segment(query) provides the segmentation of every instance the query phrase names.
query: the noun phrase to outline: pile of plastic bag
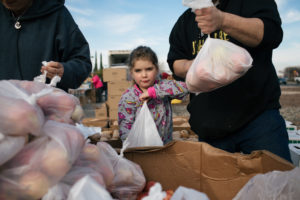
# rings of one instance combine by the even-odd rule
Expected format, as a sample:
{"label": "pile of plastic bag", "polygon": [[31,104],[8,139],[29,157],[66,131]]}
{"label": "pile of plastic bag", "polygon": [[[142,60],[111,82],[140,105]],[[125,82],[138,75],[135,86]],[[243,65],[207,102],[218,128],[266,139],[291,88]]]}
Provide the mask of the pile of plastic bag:
{"label": "pile of plastic bag", "polygon": [[145,178],[141,169],[138,165],[118,155],[114,149],[106,143],[98,143],[97,145],[87,144],[85,134],[74,125],[80,122],[83,117],[83,111],[76,97],[61,90],[39,82],[10,80],[8,81],[0,81],[0,199],[49,199],[78,199],[76,195],[78,190],[73,189],[78,182],[85,180],[87,175],[93,182],[97,188],[100,187],[109,195],[121,199],[125,197],[128,199],[135,199],[137,195],[143,188],[145,184]]}

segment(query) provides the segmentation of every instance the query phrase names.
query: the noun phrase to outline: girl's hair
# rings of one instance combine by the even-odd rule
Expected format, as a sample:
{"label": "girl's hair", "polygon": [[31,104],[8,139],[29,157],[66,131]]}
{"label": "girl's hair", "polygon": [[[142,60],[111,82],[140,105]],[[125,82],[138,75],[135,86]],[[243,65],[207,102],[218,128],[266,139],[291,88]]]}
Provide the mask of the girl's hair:
{"label": "girl's hair", "polygon": [[128,65],[130,70],[132,70],[134,66],[134,64],[137,60],[144,59],[151,61],[155,66],[158,70],[158,61],[157,57],[155,53],[150,47],[144,46],[139,46],[133,50],[130,55],[128,61]]}

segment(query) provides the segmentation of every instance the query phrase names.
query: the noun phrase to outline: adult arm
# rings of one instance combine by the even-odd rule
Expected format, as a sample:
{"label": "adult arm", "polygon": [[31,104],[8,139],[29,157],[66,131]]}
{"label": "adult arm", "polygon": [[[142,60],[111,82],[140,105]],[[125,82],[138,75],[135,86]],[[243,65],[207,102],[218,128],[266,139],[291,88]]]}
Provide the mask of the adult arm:
{"label": "adult arm", "polygon": [[192,64],[193,60],[181,59],[179,60],[175,60],[173,64],[173,69],[175,74],[179,77],[184,79],[185,78],[187,73],[189,69]]}
{"label": "adult arm", "polygon": [[92,67],[90,57],[89,45],[88,44],[81,32],[77,27],[68,38],[64,38],[68,41],[67,42],[63,49],[63,58],[61,63],[64,67],[64,71],[61,82],[58,83],[58,87],[63,89],[74,88],[78,88],[88,76],[91,71]]}
{"label": "adult arm", "polygon": [[262,20],[258,18],[248,18],[221,11],[215,7],[210,7],[208,8],[204,8],[199,10],[199,9],[195,10],[195,15],[196,15],[195,19],[199,27],[203,33],[208,34],[217,30],[222,30],[235,39],[245,45],[250,47],[254,47],[258,46],[261,42],[263,38],[264,32],[264,24]]}

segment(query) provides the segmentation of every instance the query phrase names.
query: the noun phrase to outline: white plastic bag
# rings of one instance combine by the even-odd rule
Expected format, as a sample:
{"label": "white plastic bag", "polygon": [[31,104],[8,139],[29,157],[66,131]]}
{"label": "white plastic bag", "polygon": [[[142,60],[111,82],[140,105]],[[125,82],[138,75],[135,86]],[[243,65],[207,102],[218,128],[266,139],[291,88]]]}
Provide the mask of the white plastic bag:
{"label": "white plastic bag", "polygon": [[208,92],[221,87],[227,85],[231,83],[245,74],[252,65],[253,60],[251,56],[246,49],[243,48],[228,41],[217,39],[207,38],[203,46],[193,62],[190,68],[187,73],[186,78],[186,83],[188,88],[190,92],[199,93],[204,92]]}
{"label": "white plastic bag", "polygon": [[[38,76],[34,77],[34,82],[46,83],[46,79],[47,71],[44,71],[44,73]],[[56,87],[57,83],[61,81],[61,77],[57,75],[56,75],[50,80],[52,81],[48,84],[47,85],[54,87]],[[42,61],[43,66],[49,65],[48,64],[48,62],[46,61]]]}
{"label": "white plastic bag", "polygon": [[214,5],[211,0],[183,0],[182,2],[184,6],[186,6],[192,8],[193,10],[198,9],[202,9],[202,8],[214,6]]}
{"label": "white plastic bag", "polygon": [[193,189],[181,186],[179,187],[178,187],[171,198],[171,200],[209,200],[209,199],[206,194],[203,193]]}
{"label": "white plastic bag", "polygon": [[166,192],[162,191],[162,187],[160,183],[156,183],[150,188],[149,195],[141,199],[144,200],[163,200],[166,196]]}
{"label": "white plastic bag", "polygon": [[256,199],[274,200],[287,199],[299,199],[300,195],[300,168],[297,167],[292,170],[288,171],[275,171],[269,172],[265,174],[259,174],[250,179],[248,182],[239,192],[232,200]]}
{"label": "white plastic bag", "polygon": [[77,182],[75,184],[71,189],[69,193],[68,200],[113,200],[109,193],[100,185],[92,178],[88,175],[84,177]]}
{"label": "white plastic bag", "polygon": [[71,187],[68,185],[63,183],[59,183],[57,184],[48,190],[47,194],[43,196],[42,200],[63,200],[67,199],[69,192],[69,191]]}
{"label": "white plastic bag", "polygon": [[128,136],[124,142],[123,141],[123,146],[121,151],[121,155],[126,148],[132,147],[153,146],[163,146],[163,143],[161,138],[159,134],[155,123],[151,113],[150,112],[147,103],[145,102],[142,107],[128,135]]}

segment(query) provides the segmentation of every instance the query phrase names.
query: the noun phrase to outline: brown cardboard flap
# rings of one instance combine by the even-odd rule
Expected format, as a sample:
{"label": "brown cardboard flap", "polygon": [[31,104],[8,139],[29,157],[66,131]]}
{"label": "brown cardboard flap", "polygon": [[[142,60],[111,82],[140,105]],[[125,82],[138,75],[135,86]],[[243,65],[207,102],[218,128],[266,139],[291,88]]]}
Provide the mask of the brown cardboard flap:
{"label": "brown cardboard flap", "polygon": [[176,143],[176,141],[173,141],[163,146],[153,146],[139,147],[135,147],[126,149],[124,152],[128,152],[133,153],[133,152],[140,153],[147,153],[151,152],[162,151],[163,149],[167,149],[168,148]]}
{"label": "brown cardboard flap", "polygon": [[207,194],[211,200],[218,199],[226,200],[232,199],[243,186],[247,183],[250,178],[259,173],[265,173],[269,171],[276,170],[283,171],[293,169],[294,166],[290,163],[267,151],[256,151],[249,155],[237,153],[229,153],[220,149],[215,148],[206,143],[198,142],[177,141],[169,144],[163,147],[148,147],[129,149],[124,153],[126,158],[140,165],[143,171],[147,181],[157,181],[161,183],[164,190],[172,189],[176,190],[178,186],[183,186],[196,189]]}

